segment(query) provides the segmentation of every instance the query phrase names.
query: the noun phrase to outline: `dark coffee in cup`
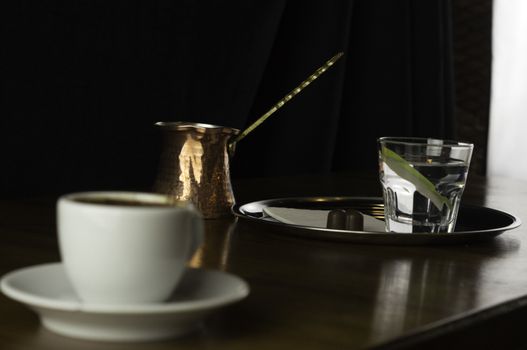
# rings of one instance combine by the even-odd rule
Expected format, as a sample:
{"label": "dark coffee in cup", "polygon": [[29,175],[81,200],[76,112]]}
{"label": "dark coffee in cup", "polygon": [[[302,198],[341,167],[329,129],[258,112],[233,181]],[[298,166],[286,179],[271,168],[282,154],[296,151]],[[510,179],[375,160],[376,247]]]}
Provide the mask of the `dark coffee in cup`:
{"label": "dark coffee in cup", "polygon": [[176,206],[176,203],[164,202],[152,202],[140,200],[105,197],[79,197],[74,199],[75,202],[90,204],[116,206],[126,206],[149,207],[167,207]]}

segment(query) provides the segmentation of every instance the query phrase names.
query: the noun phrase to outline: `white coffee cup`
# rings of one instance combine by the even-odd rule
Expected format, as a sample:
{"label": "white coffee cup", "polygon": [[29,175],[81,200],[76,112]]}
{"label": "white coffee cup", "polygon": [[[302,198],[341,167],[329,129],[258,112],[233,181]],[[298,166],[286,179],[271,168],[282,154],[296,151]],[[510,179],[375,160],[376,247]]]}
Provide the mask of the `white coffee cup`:
{"label": "white coffee cup", "polygon": [[169,298],[183,275],[187,263],[203,241],[203,224],[201,216],[190,202],[172,202],[169,196],[148,193],[128,192],[85,192],[65,195],[59,198],[57,206],[57,219],[60,250],[67,275],[80,299],[85,302],[107,304],[129,304],[161,302]]}

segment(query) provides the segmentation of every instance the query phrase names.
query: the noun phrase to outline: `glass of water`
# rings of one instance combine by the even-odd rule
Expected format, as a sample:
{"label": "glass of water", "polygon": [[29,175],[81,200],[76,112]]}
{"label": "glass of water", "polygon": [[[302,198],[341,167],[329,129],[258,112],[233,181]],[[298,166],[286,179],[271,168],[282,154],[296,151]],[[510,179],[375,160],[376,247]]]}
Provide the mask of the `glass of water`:
{"label": "glass of water", "polygon": [[473,148],[473,144],[454,141],[424,138],[382,137],[378,141],[380,179],[383,190],[386,231],[404,233],[437,233],[454,231],[460,202],[466,181]]}

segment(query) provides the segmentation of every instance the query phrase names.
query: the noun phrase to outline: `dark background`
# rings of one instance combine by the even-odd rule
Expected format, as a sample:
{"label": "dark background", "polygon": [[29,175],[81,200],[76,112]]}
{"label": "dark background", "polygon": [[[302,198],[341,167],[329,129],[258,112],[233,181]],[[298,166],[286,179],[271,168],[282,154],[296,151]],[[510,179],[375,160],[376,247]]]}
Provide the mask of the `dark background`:
{"label": "dark background", "polygon": [[490,71],[490,0],[445,0],[265,1],[145,1],[8,1],[0,4],[2,27],[1,160],[0,193],[38,193],[93,189],[148,189],[155,177],[160,148],[160,136],[152,125],[157,121],[199,121],[243,129],[334,54],[342,50],[346,55],[330,70],[239,144],[236,155],[232,160],[232,176],[236,178],[365,170],[373,173],[376,168],[376,138],[382,136],[414,136],[459,138],[476,143],[473,171],[484,174]]}

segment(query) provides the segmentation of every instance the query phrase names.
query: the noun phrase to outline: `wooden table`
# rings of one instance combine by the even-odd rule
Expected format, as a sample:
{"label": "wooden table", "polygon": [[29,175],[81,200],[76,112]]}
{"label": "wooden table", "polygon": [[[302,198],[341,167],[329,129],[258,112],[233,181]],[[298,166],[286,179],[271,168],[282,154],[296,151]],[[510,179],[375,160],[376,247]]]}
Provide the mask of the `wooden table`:
{"label": "wooden table", "polygon": [[[193,266],[221,269],[239,275],[251,285],[251,295],[244,301],[221,310],[210,317],[202,330],[173,341],[137,344],[118,344],[81,341],[52,334],[40,327],[37,315],[20,304],[0,295],[0,349],[229,349],[436,348],[471,346],[490,348],[518,348],[527,343],[523,330],[527,315],[527,225],[486,242],[444,246],[374,246],[300,239],[271,231],[264,225],[256,225],[232,218],[206,221],[206,243],[191,262]],[[55,197],[7,199],[0,200],[0,274],[25,266],[59,260],[55,226]],[[270,198],[325,195],[370,196],[381,195],[375,174],[341,174],[329,176],[245,180],[235,182],[235,192],[239,203]],[[464,199],[465,203],[488,206],[510,212],[520,217],[527,217],[527,182],[496,178],[480,179],[471,175]]]}

